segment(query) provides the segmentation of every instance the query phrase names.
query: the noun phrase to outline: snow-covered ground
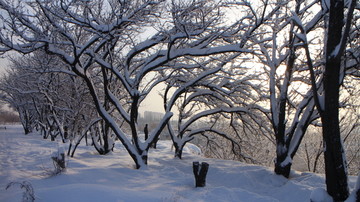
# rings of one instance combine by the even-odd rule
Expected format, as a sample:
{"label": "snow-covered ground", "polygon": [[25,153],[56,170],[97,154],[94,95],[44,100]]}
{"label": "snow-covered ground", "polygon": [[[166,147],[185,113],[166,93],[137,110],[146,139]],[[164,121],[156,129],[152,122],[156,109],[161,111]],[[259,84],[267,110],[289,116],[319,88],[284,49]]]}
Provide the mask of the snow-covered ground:
{"label": "snow-covered ground", "polygon": [[[66,172],[55,176],[49,176],[49,172],[53,169],[51,156],[65,145],[60,143],[43,140],[38,134],[24,135],[20,126],[7,126],[7,130],[0,129],[0,201],[4,202],[11,201],[21,201],[24,190],[15,184],[6,190],[7,184],[11,182],[30,182],[35,193],[35,200],[48,202],[93,201],[220,201],[309,201],[312,193],[314,199],[322,199],[326,197],[322,191],[325,187],[323,175],[308,173],[293,172],[290,179],[275,175],[270,168],[230,161],[204,158],[197,154],[193,147],[185,148],[183,160],[174,159],[170,141],[159,141],[158,149],[149,151],[149,168],[138,170],[133,169],[134,164],[122,147],[117,144],[114,153],[104,156],[99,156],[92,147],[80,146],[75,154],[75,158],[68,159]],[[210,164],[206,187],[202,188],[195,188],[192,167],[192,161],[206,162]],[[356,177],[352,176],[349,181],[352,189],[355,185]]]}

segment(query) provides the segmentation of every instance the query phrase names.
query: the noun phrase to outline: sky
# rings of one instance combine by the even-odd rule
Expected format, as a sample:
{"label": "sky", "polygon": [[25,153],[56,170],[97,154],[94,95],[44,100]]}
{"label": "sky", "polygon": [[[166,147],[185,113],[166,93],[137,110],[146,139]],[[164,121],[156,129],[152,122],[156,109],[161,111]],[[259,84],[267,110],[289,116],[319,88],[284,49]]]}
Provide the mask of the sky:
{"label": "sky", "polygon": [[6,67],[7,69],[8,61],[6,59],[2,58],[0,58],[0,78],[2,76],[5,71]]}
{"label": "sky", "polygon": [[140,107],[140,112],[148,111],[159,112],[164,112],[163,103],[162,97],[160,96],[158,92],[159,92],[160,88],[159,89],[155,89],[149,94]]}

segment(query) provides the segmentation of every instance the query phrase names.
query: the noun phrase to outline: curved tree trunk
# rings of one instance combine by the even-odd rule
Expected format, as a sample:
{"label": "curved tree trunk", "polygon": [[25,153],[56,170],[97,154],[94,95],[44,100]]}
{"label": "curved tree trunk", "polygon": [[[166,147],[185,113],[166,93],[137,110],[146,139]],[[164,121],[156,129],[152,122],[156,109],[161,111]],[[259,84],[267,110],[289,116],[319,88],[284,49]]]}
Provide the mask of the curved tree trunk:
{"label": "curved tree trunk", "polygon": [[175,148],[175,158],[177,158],[182,159],[182,155],[183,149],[185,145],[183,144],[181,144],[181,145],[175,142],[173,144]]}

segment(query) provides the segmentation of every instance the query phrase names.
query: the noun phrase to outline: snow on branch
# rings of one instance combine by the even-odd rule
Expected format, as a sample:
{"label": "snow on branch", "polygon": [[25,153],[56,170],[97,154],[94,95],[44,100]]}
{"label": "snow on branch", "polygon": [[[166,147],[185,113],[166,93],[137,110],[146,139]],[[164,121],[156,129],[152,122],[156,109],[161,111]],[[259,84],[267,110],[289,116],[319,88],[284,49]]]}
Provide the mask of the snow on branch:
{"label": "snow on branch", "polygon": [[171,111],[171,109],[174,105],[179,96],[186,91],[187,88],[192,86],[199,81],[204,78],[217,72],[221,70],[222,67],[217,67],[201,73],[200,75],[193,79],[187,82],[175,91],[172,96],[170,100],[167,105],[166,110],[167,111]]}
{"label": "snow on branch", "polygon": [[180,131],[184,131],[187,128],[194,122],[199,119],[205,117],[215,114],[223,112],[230,113],[247,113],[249,112],[247,108],[241,107],[235,107],[231,108],[223,107],[219,107],[219,108],[207,110],[201,112],[197,114],[192,117],[181,126],[180,127]]}

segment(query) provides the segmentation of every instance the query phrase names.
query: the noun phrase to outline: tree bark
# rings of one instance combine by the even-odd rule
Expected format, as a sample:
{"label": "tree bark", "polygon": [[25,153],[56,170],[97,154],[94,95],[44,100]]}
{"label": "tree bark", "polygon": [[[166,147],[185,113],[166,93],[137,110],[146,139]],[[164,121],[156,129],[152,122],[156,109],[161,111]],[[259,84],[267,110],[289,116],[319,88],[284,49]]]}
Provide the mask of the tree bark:
{"label": "tree bark", "polygon": [[198,162],[193,162],[193,172],[194,174],[196,187],[205,187],[206,183],[206,176],[208,171],[209,165],[208,163],[204,162],[201,163],[201,164]]}
{"label": "tree bark", "polygon": [[341,59],[341,54],[336,52],[340,49],[341,40],[343,36],[342,32],[344,16],[344,0],[331,0],[330,5],[330,13],[328,27],[326,47],[326,59],[324,81],[324,89],[325,97],[324,108],[321,114],[321,118],[323,126],[323,135],[325,151],[324,150],[325,166],[325,170],[327,191],[333,198],[336,201],[344,201],[349,195],[347,176],[346,161],[340,133],[339,120],[339,91]]}
{"label": "tree bark", "polygon": [[[280,151],[282,146],[278,144],[277,145],[277,156],[275,162],[275,168],[274,170],[276,174],[281,175],[287,178],[289,178],[291,167],[291,162],[289,162],[285,164],[283,163],[287,157],[288,156],[288,152],[286,151]],[[285,149],[284,147],[283,149]]]}
{"label": "tree bark", "polygon": [[175,158],[183,159],[182,158],[182,154],[184,145],[179,145],[178,143],[174,142],[173,144],[175,148]]}
{"label": "tree bark", "polygon": [[72,145],[71,141],[68,148],[67,156],[70,156],[71,152]]}

